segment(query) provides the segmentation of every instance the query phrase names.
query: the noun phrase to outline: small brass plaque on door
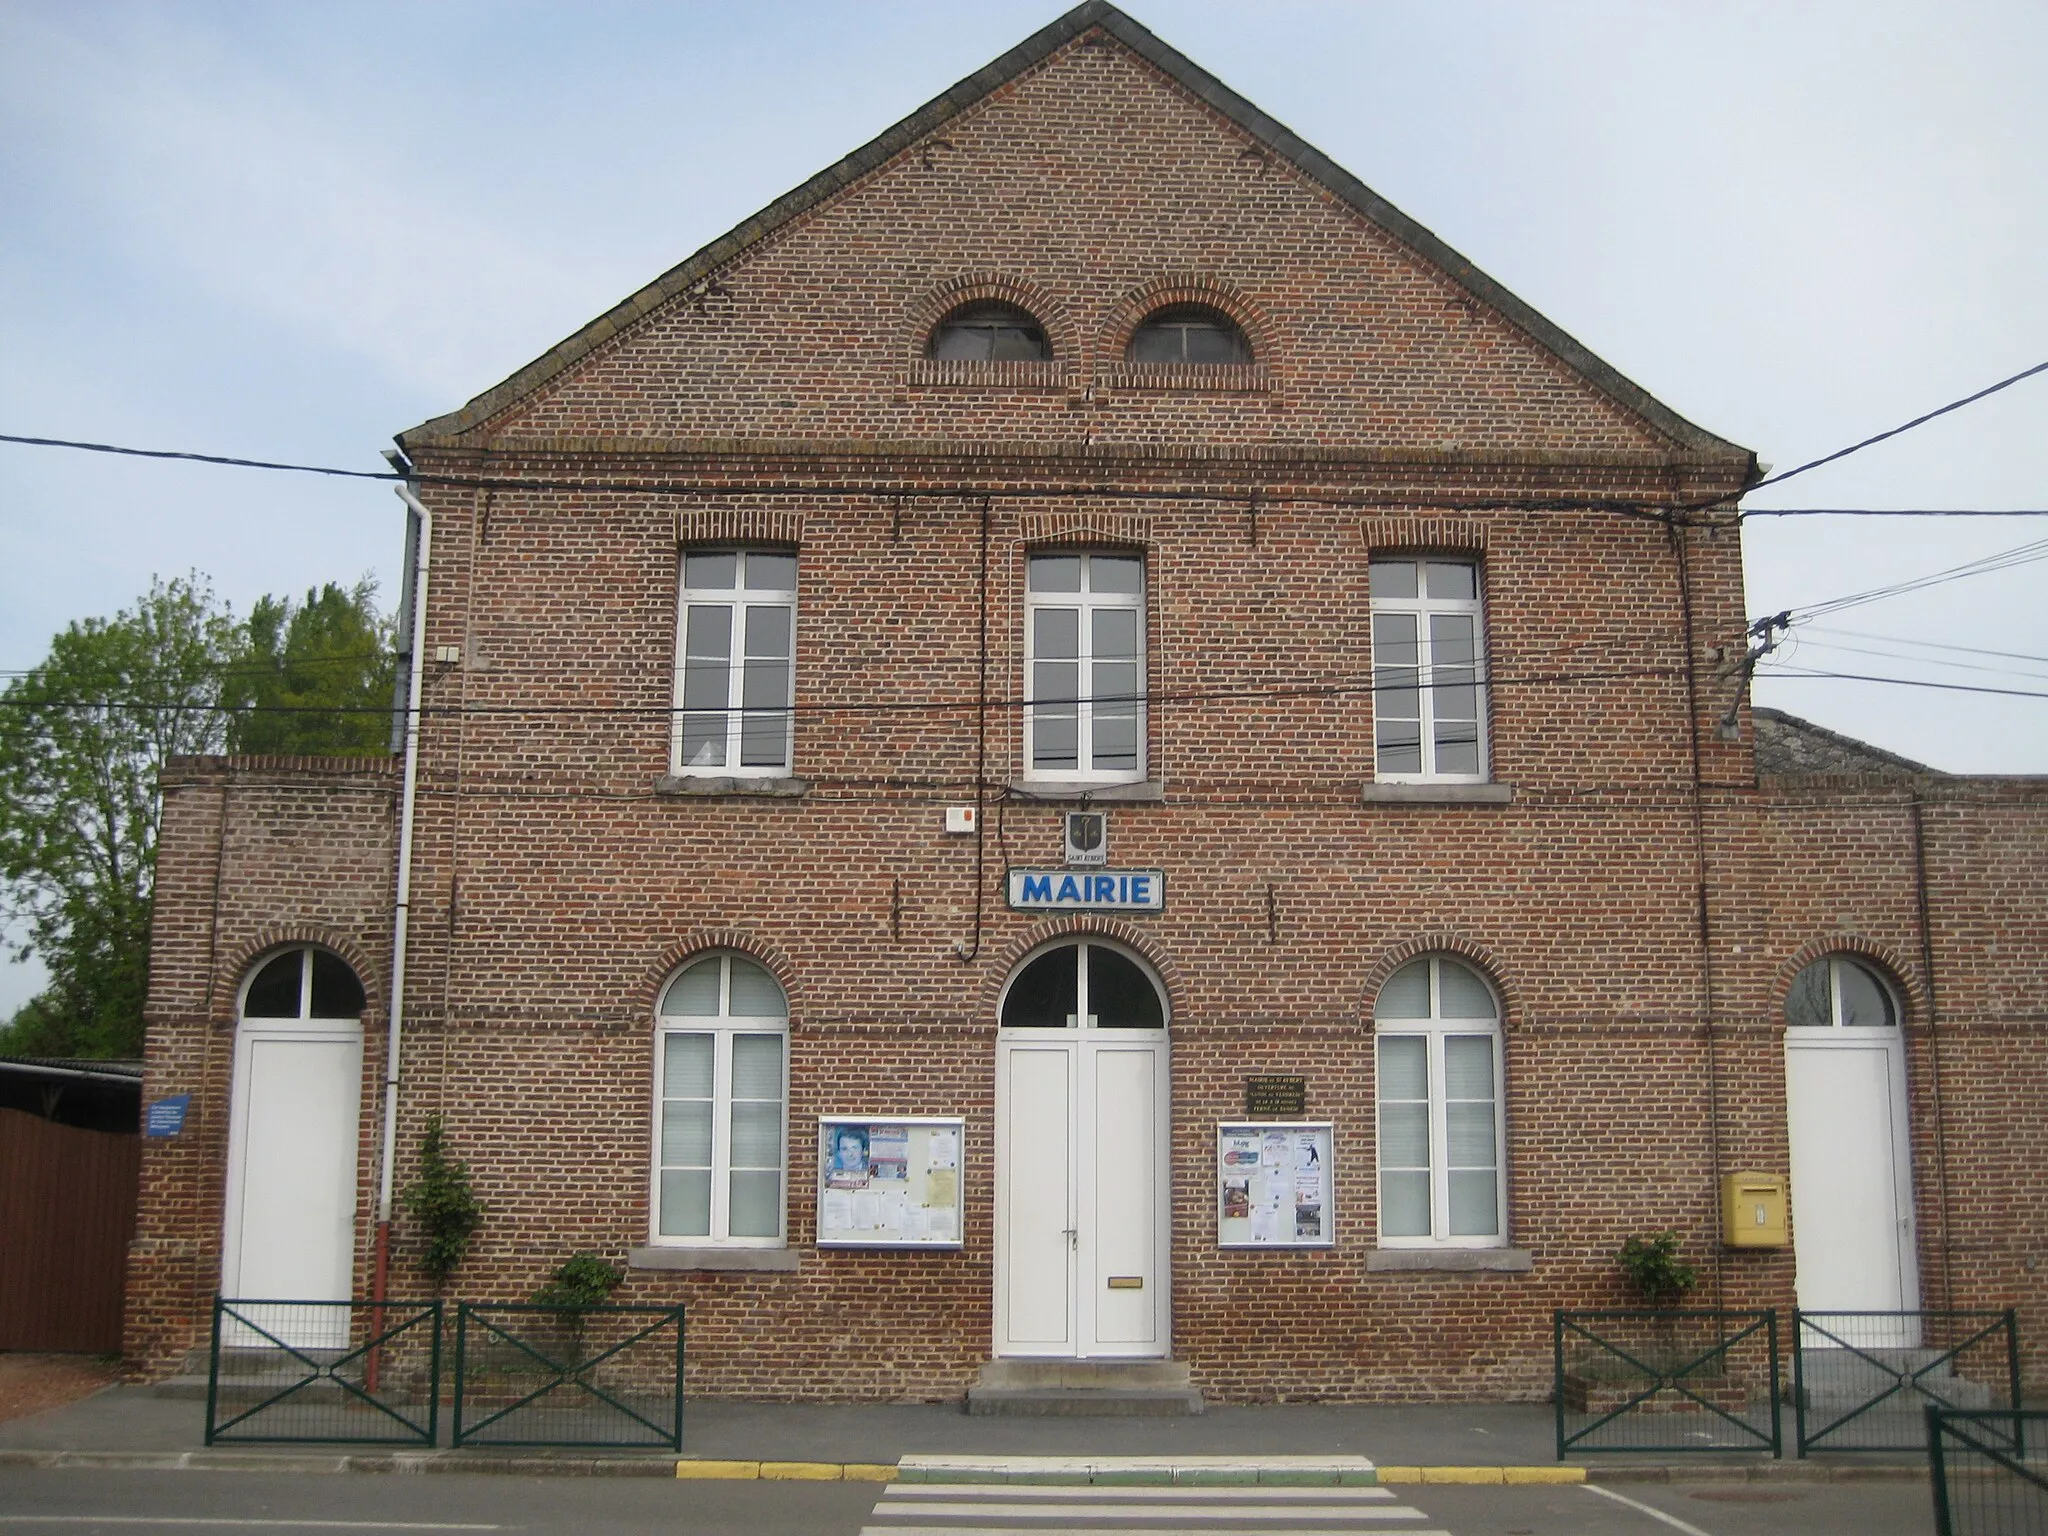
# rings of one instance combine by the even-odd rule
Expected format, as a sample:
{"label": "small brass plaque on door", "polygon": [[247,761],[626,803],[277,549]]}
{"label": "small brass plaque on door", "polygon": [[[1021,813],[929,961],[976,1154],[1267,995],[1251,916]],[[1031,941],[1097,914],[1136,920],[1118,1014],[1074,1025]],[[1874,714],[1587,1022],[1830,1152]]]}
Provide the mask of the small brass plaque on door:
{"label": "small brass plaque on door", "polygon": [[1142,1289],[1144,1284],[1143,1276],[1110,1276],[1107,1280],[1108,1289]]}

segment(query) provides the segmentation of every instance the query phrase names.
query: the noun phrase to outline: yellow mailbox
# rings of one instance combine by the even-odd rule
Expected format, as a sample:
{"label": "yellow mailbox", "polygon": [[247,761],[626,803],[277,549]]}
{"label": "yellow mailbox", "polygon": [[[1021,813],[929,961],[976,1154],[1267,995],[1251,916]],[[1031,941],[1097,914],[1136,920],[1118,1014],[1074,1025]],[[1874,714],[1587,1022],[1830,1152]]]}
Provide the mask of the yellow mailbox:
{"label": "yellow mailbox", "polygon": [[1726,1246],[1738,1248],[1786,1246],[1788,1239],[1786,1178],[1782,1175],[1754,1172],[1738,1172],[1726,1174],[1722,1182],[1723,1241]]}

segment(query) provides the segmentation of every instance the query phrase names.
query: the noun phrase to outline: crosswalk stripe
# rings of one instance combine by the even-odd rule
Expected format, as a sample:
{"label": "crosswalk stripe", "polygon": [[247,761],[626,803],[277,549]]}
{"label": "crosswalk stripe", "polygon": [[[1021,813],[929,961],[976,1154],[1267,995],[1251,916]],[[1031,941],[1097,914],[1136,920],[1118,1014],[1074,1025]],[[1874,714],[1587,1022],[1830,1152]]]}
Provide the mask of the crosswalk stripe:
{"label": "crosswalk stripe", "polygon": [[1347,1502],[1392,1502],[1396,1496],[1389,1488],[1374,1486],[1273,1486],[1250,1484],[1209,1485],[981,1484],[909,1483],[889,1483],[880,1496],[891,1499],[950,1498],[978,1498],[1070,1500],[1077,1497],[1140,1501],[1225,1502],[1255,1499],[1262,1501]]}
{"label": "crosswalk stripe", "polygon": [[[937,1525],[921,1524],[913,1525],[863,1525],[860,1536],[1043,1536],[1048,1529],[1058,1529],[1065,1536],[1132,1536],[1139,1531],[1148,1536],[1272,1536],[1292,1529],[1313,1533],[1317,1536],[1339,1536],[1347,1530],[1367,1531],[1371,1528],[1323,1525],[1281,1526],[1266,1523],[1256,1527],[1197,1527],[1120,1525],[1087,1527],[1067,1525],[1053,1527],[1043,1526]],[[1444,1528],[1417,1529],[1404,1528],[1401,1536],[1452,1536]]]}
{"label": "crosswalk stripe", "polygon": [[926,1515],[1047,1518],[1108,1517],[1123,1519],[1217,1521],[1252,1518],[1326,1522],[1334,1520],[1383,1522],[1424,1518],[1419,1511],[1399,1505],[1244,1503],[1208,1504],[1184,1503],[1162,1504],[1089,1500],[1050,1505],[997,1501],[879,1502],[874,1509],[875,1516],[922,1516]]}

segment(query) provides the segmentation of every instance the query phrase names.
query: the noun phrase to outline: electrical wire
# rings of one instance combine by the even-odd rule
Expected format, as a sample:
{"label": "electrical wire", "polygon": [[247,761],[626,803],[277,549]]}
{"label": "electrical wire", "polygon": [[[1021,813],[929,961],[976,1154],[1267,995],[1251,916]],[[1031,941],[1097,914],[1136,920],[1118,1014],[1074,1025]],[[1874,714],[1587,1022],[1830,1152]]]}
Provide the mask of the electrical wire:
{"label": "electrical wire", "polygon": [[1794,607],[1789,611],[1804,621],[1841,610],[1959,580],[2048,559],[2048,539],[2042,539],[1924,576],[1813,604]]}
{"label": "electrical wire", "polygon": [[1816,633],[1919,648],[1951,651],[2011,660],[2027,661],[2048,664],[2048,655],[2014,652],[1928,640],[1917,637],[1898,636],[1852,630],[1816,623],[1809,627]]}
{"label": "electrical wire", "polygon": [[2025,690],[1978,684],[1968,684],[1882,676],[1792,667],[1759,667],[1759,678],[1794,680],[1826,680],[1853,681],[1936,690],[2021,698],[2048,699],[2048,690]]}

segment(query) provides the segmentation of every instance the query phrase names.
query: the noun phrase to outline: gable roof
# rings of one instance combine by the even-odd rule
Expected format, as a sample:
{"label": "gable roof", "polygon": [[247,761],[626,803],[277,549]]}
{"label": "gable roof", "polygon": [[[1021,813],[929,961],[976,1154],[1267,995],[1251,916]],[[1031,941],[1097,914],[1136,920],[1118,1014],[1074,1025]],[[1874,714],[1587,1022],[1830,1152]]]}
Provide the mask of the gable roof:
{"label": "gable roof", "polygon": [[604,343],[633,327],[678,294],[706,281],[733,258],[864,177],[1086,33],[1099,28],[1424,260],[1566,364],[1587,383],[1680,446],[1712,459],[1748,455],[1751,478],[1757,473],[1753,453],[1698,426],[1670,409],[1307,142],[1105,0],[1087,0],[694,254],[466,405],[399,434],[396,440],[407,449],[467,433],[556,379]]}

